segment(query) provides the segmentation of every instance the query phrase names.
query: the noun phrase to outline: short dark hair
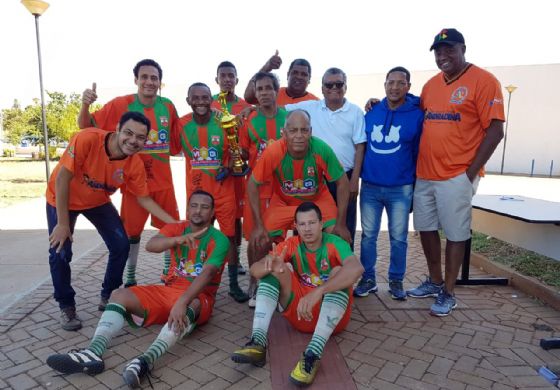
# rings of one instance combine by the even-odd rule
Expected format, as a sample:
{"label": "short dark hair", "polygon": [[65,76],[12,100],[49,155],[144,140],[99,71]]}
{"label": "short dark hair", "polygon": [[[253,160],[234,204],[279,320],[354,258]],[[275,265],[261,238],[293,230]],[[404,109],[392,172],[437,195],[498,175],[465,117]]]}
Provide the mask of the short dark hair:
{"label": "short dark hair", "polygon": [[119,130],[127,121],[132,120],[139,123],[144,124],[147,128],[147,133],[150,131],[151,127],[151,123],[149,119],[143,114],[139,112],[131,111],[129,111],[124,113],[121,117],[119,121]]}
{"label": "short dark hair", "polygon": [[285,119],[284,128],[286,125],[286,124],[291,116],[296,113],[304,113],[307,117],[311,125],[311,118],[309,112],[304,109],[294,109],[296,110],[289,111],[286,116]]}
{"label": "short dark hair", "polygon": [[228,61],[223,61],[218,65],[216,73],[217,72],[218,73],[221,68],[230,67],[234,69],[236,74],[237,74],[237,71],[235,66],[232,62]]}
{"label": "short dark hair", "polygon": [[297,220],[297,214],[300,213],[311,211],[315,211],[320,222],[321,220],[322,222],[322,214],[320,208],[313,202],[312,202],[306,201],[308,202],[304,202],[298,206],[295,212],[294,216],[294,220]]}
{"label": "short dark hair", "polygon": [[138,78],[139,72],[140,67],[145,66],[152,66],[156,68],[158,70],[160,82],[162,79],[162,69],[159,64],[155,61],[151,59],[143,59],[137,63],[133,69],[133,71],[135,78]]}
{"label": "short dark hair", "polygon": [[214,199],[212,195],[210,193],[200,189],[196,189],[198,190],[193,191],[189,197],[189,201],[190,203],[190,199],[195,195],[201,195],[209,197],[211,200],[211,207],[213,210],[214,206]]}
{"label": "short dark hair", "polygon": [[200,82],[196,82],[192,84],[191,84],[188,89],[187,96],[190,95],[191,89],[195,87],[204,87],[211,91],[207,84]]}
{"label": "short dark hair", "polygon": [[279,82],[277,78],[273,73],[267,72],[257,72],[259,73],[255,74],[252,80],[254,81],[255,87],[256,89],[256,82],[263,79],[268,78],[272,80],[274,90],[277,92],[279,91]]}
{"label": "short dark hair", "polygon": [[293,60],[290,65],[288,71],[288,75],[294,66],[298,65],[302,66],[306,66],[308,68],[309,76],[311,76],[311,66],[309,62],[305,59],[300,58]]}
{"label": "short dark hair", "polygon": [[409,71],[405,68],[401,66],[397,66],[388,71],[388,72],[386,75],[386,80],[387,80],[390,74],[394,72],[400,72],[405,73],[407,82],[410,83],[410,80],[411,76]]}
{"label": "short dark hair", "polygon": [[343,81],[346,82],[347,80],[346,73],[339,68],[335,67],[330,67],[332,68],[327,69],[324,74],[323,76],[323,80],[326,75],[334,75],[341,74],[343,77]]}

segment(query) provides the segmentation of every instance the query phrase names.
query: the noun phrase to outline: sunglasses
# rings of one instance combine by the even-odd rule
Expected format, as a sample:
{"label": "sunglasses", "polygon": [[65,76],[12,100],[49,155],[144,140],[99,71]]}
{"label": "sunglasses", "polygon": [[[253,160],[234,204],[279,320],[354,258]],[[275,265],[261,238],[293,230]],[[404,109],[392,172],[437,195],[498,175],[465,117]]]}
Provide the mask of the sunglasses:
{"label": "sunglasses", "polygon": [[325,82],[327,83],[323,83],[323,86],[328,89],[332,89],[336,87],[338,89],[340,89],[344,87],[345,83],[343,82]]}

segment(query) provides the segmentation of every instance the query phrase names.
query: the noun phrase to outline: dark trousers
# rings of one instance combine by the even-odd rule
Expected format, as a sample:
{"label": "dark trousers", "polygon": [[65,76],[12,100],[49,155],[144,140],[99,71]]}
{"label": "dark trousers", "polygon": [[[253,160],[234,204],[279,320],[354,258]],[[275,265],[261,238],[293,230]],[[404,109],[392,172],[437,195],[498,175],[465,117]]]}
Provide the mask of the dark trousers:
{"label": "dark trousers", "polygon": [[[350,232],[352,240],[350,245],[352,250],[354,250],[354,242],[356,229],[357,219],[357,199],[353,201],[349,200],[347,209],[346,224],[347,227]],[[337,187],[335,182],[329,183],[328,181],[327,184],[328,188],[335,201],[338,205],[336,194],[336,189]],[[354,170],[352,169],[345,173],[350,181],[350,179]]]}
{"label": "dark trousers", "polygon": [[[118,213],[113,204],[110,202],[103,205],[89,209],[69,212],[70,229],[73,235],[75,225],[78,215],[82,214],[94,225],[101,236],[109,251],[109,256],[101,292],[101,296],[108,299],[112,291],[118,288],[122,283],[122,278],[129,251],[129,241]],[[66,240],[61,251],[57,254],[55,248],[49,248],[49,259],[50,271],[54,288],[54,297],[61,309],[70,306],[75,306],[75,292],[71,285],[71,272],[70,263],[72,259],[72,244],[71,240]],[[47,203],[46,208],[49,236],[57,224],[56,208]]]}

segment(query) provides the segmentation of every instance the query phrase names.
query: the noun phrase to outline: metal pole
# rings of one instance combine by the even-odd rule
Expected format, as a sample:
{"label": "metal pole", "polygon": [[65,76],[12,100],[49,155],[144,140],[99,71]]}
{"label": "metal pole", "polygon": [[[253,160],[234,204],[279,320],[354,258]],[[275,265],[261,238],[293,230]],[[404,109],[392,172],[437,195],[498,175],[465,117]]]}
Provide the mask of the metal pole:
{"label": "metal pole", "polygon": [[39,71],[39,75],[41,98],[41,103],[42,119],[43,131],[45,150],[45,159],[46,177],[48,182],[50,177],[49,154],[49,143],[47,127],[46,116],[46,112],[44,100],[44,92],[42,72],[42,63],[40,46],[39,23],[39,15],[35,14],[35,18],[36,36],[38,56]]}
{"label": "metal pole", "polygon": [[504,140],[502,157],[501,164],[500,174],[502,175],[503,174],[504,166],[505,153],[506,149],[507,137],[509,121],[509,115],[510,107],[511,95],[512,93],[508,91],[509,96],[508,97],[508,105],[506,117],[506,125],[504,135]]}

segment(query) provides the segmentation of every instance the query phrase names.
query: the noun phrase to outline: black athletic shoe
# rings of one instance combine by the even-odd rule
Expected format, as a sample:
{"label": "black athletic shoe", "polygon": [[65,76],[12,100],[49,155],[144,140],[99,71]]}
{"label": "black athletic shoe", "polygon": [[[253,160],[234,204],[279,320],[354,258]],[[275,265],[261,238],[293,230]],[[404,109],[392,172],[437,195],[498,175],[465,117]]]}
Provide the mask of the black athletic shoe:
{"label": "black athletic shoe", "polygon": [[65,354],[56,354],[52,355],[47,358],[47,365],[53,369],[64,374],[83,373],[94,375],[101,373],[104,369],[104,363],[102,359],[93,352],[87,349],[83,349],[81,350],[72,350]]}
{"label": "black athletic shoe", "polygon": [[143,356],[139,356],[128,363],[125,367],[122,374],[124,382],[131,388],[138,388],[143,377],[148,376],[150,370],[149,365]]}

